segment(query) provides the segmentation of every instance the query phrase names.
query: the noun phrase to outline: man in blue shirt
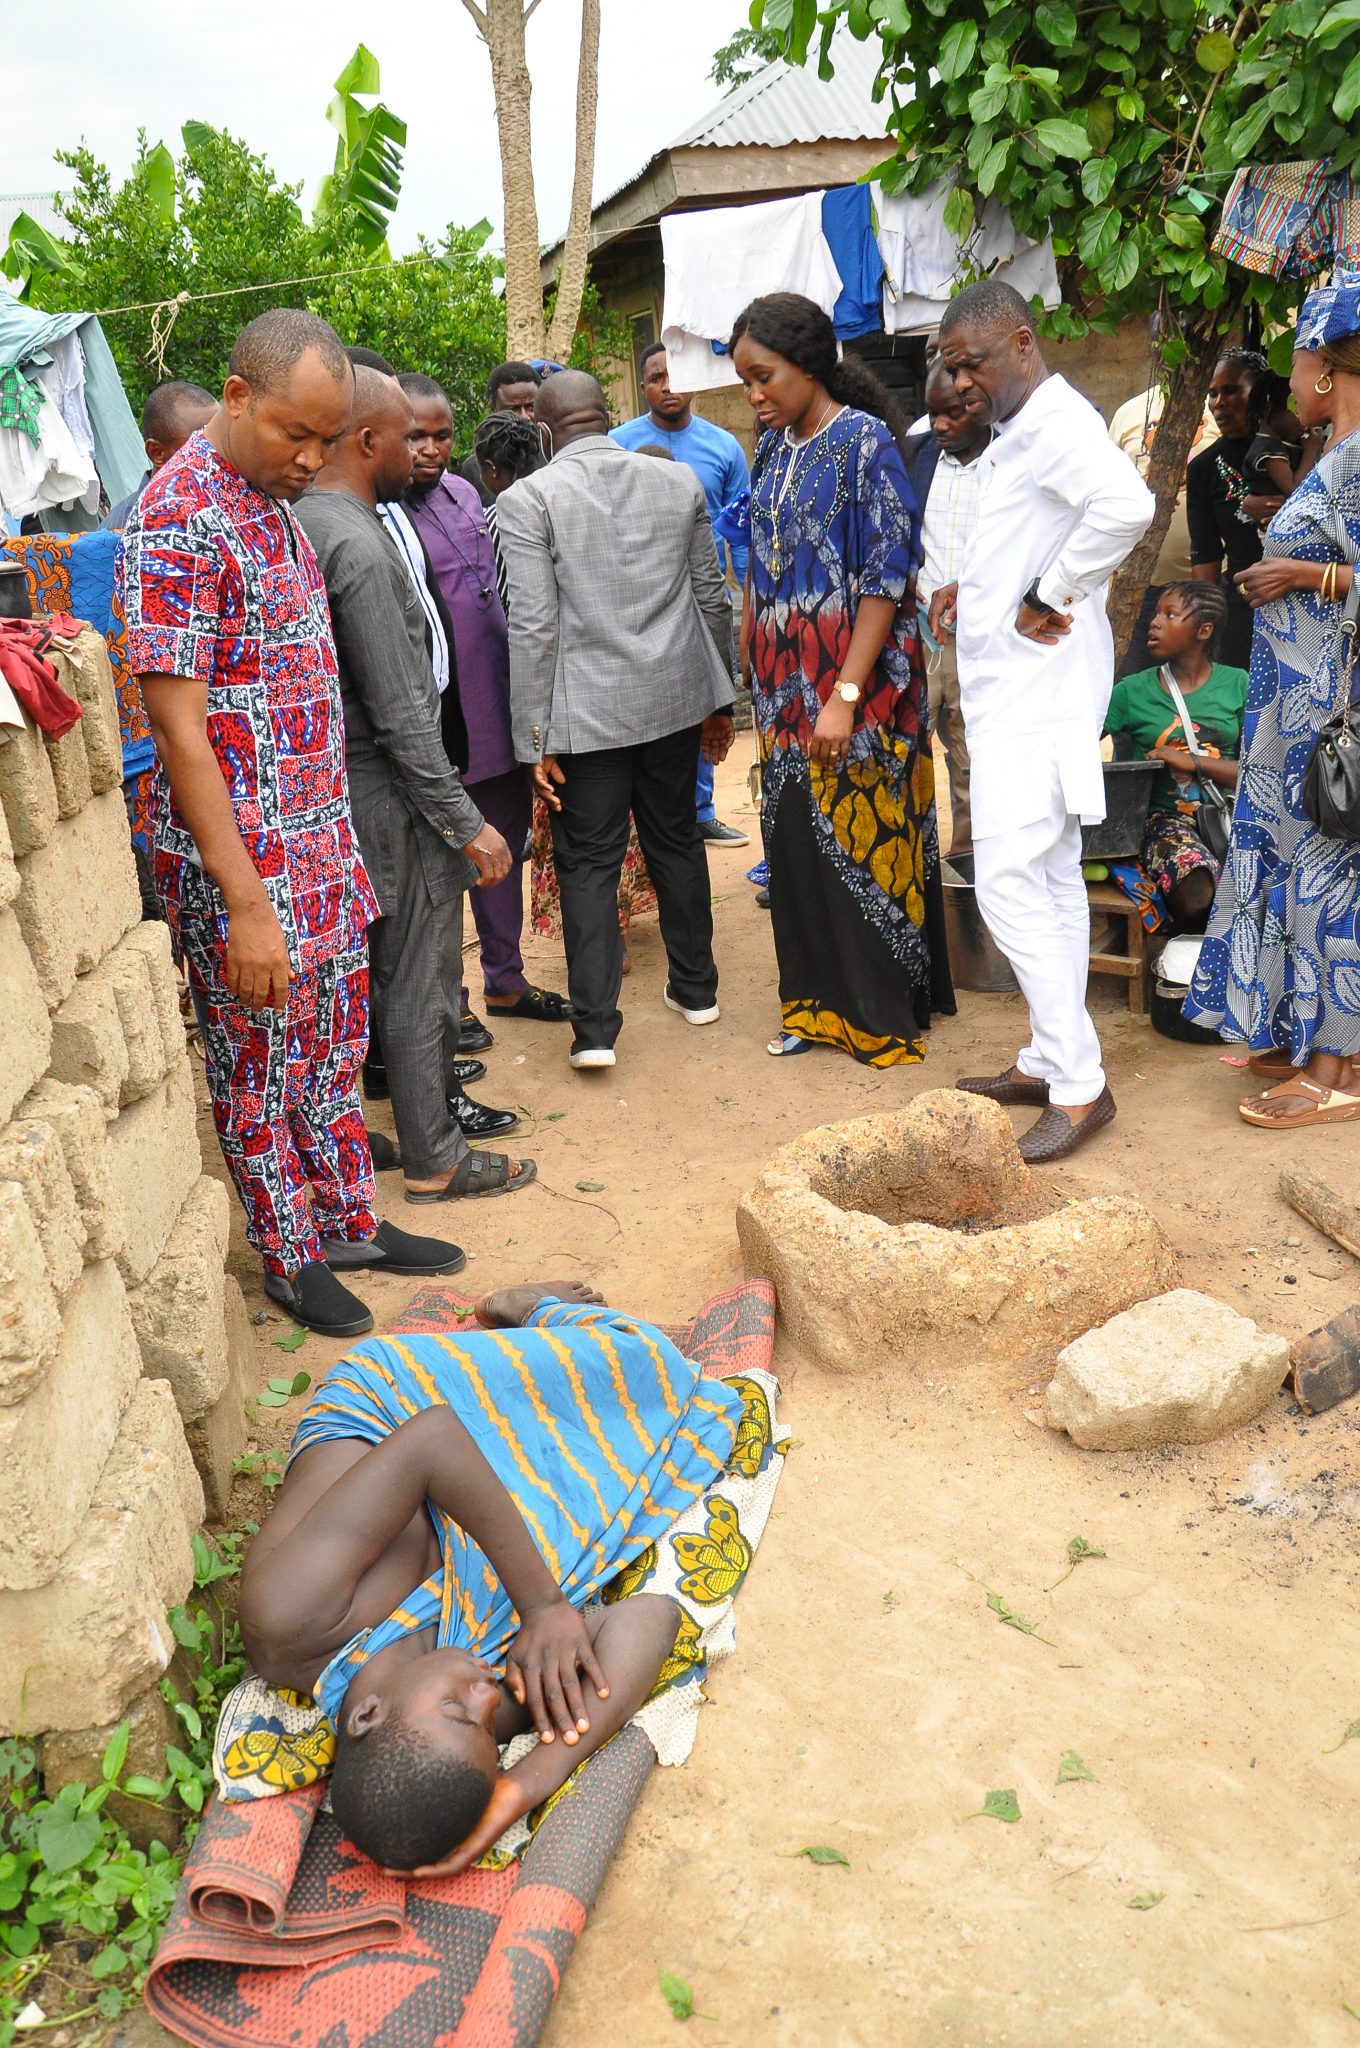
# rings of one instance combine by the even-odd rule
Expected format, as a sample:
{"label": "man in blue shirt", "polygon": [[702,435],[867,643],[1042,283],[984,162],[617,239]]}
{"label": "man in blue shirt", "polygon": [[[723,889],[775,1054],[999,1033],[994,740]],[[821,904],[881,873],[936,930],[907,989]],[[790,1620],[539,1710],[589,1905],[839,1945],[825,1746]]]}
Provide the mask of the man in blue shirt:
{"label": "man in blue shirt", "polygon": [[[649,409],[644,414],[611,430],[611,437],[633,453],[649,446],[659,447],[692,469],[702,484],[710,520],[714,523],[724,506],[749,487],[749,467],[742,445],[732,433],[693,414],[693,395],[671,391],[665,345],[655,341],[644,353],[640,364],[643,390]],[[714,766],[700,757],[696,785],[696,808],[699,833],[707,841],[735,846],[748,844],[748,835],[719,821],[714,810]],[[745,587],[748,549],[717,540],[719,564],[726,575],[729,566],[739,592]]]}

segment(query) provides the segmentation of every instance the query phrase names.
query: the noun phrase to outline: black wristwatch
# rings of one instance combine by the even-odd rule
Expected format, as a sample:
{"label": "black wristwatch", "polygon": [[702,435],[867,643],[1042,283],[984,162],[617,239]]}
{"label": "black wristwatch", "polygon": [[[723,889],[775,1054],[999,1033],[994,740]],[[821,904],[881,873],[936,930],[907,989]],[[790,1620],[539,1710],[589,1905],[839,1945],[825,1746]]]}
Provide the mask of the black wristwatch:
{"label": "black wristwatch", "polygon": [[1058,608],[1047,603],[1038,594],[1038,580],[1036,577],[1022,597],[1021,604],[1046,615],[1054,615]]}

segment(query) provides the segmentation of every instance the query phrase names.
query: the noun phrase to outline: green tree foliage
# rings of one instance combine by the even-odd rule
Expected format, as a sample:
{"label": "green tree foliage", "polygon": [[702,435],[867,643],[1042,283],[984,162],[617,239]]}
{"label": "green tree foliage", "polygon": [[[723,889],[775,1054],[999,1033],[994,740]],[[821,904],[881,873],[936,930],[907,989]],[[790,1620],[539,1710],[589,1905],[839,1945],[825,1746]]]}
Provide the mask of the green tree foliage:
{"label": "green tree foliage", "polygon": [[[74,174],[74,189],[61,203],[70,230],[65,242],[66,270],[34,272],[29,297],[44,309],[110,309],[191,297],[172,314],[120,313],[104,326],[135,408],[164,373],[221,388],[233,339],[247,320],[274,306],[301,305],[330,321],[346,341],[375,347],[399,365],[437,376],[450,390],[462,441],[483,413],[485,377],[503,352],[504,315],[496,287],[500,266],[483,249],[487,228],[450,228],[442,249],[422,239],[416,260],[395,261],[369,248],[371,221],[354,203],[337,198],[320,220],[308,221],[299,202],[300,188],[279,183],[267,162],[238,139],[200,123],[188,123],[179,160],[141,139],[136,160],[121,185],[85,149],[58,155]],[[168,328],[163,372],[158,368],[155,331]],[[287,279],[313,279],[311,283],[241,291]],[[168,207],[162,157],[171,172]]]}
{"label": "green tree foliage", "polygon": [[714,53],[713,64],[708,75],[724,93],[730,93],[747,82],[760,70],[783,55],[782,37],[772,29],[743,26]]}
{"label": "green tree foliage", "polygon": [[1217,353],[1249,302],[1283,323],[1297,304],[1301,287],[1245,272],[1208,251],[1228,182],[1242,164],[1329,156],[1338,170],[1360,165],[1360,0],[1117,0],[1078,8],[1068,0],[753,0],[752,25],[775,32],[793,61],[803,62],[815,41],[823,71],[835,59],[831,39],[842,24],[859,40],[880,39],[885,122],[897,148],[880,173],[890,190],[920,190],[944,176],[956,178],[949,224],[965,238],[982,203],[994,195],[1026,235],[1053,237],[1065,302],[1048,320],[1049,332],[1071,336],[1110,330],[1130,314],[1158,314],[1169,389],[1149,480],[1158,493],[1162,514],[1127,567],[1126,586],[1146,576],[1160,543]]}

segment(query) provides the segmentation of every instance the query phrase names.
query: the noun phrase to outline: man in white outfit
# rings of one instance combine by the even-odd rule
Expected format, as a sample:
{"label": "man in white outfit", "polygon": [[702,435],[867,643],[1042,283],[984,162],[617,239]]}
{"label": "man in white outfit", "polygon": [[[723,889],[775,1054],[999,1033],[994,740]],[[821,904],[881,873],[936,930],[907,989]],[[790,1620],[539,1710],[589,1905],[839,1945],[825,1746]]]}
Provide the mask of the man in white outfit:
{"label": "man in white outfit", "polygon": [[988,929],[1011,963],[1029,1008],[1031,1041],[1005,1073],[957,1084],[1006,1104],[1033,1103],[1045,1112],[1019,1143],[1030,1165],[1064,1158],[1116,1115],[1086,997],[1091,925],[1080,859],[1080,826],[1105,816],[1100,736],[1113,681],[1113,644],[1105,609],[1106,581],[1149,526],[1156,502],[1107,434],[1100,413],[1043,362],[1028,305],[1012,287],[990,280],[959,293],[940,324],[940,355],[968,409],[993,425],[993,440],[979,459],[979,513],[958,582],[934,593],[930,629],[955,623],[961,703],[970,752],[976,895]]}

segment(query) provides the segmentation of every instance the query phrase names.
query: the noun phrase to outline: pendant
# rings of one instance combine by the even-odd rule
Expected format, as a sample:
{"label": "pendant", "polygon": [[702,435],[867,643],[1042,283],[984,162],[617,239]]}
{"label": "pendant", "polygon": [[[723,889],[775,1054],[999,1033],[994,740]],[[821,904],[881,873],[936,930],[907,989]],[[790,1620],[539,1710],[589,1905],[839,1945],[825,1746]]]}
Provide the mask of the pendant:
{"label": "pendant", "polygon": [[779,542],[776,536],[772,547],[771,560],[771,567],[773,575],[777,578],[781,573],[782,563]]}

